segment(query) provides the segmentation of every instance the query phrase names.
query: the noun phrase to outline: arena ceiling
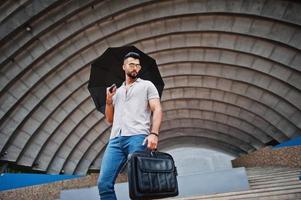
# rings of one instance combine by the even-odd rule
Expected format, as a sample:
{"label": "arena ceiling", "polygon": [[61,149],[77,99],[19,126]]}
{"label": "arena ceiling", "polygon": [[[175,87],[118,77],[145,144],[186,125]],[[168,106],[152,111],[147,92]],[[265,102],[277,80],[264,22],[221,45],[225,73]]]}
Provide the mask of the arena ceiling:
{"label": "arena ceiling", "polygon": [[102,114],[96,110],[87,88],[90,71],[90,64],[109,47],[133,45],[156,59],[165,84],[162,99],[164,115],[160,137],[160,149],[185,146],[194,146],[214,149],[236,156],[250,152],[265,146],[272,141],[281,142],[301,135],[301,56],[300,52],[301,44],[301,5],[299,1],[281,0],[165,0],[159,1],[129,0],[125,1],[77,0],[22,0],[14,1],[6,0],[0,4],[1,33],[0,50],[1,73],[0,114],[0,142],[1,160],[48,173],[85,174],[91,169],[97,169],[110,134],[110,126],[106,123]]}

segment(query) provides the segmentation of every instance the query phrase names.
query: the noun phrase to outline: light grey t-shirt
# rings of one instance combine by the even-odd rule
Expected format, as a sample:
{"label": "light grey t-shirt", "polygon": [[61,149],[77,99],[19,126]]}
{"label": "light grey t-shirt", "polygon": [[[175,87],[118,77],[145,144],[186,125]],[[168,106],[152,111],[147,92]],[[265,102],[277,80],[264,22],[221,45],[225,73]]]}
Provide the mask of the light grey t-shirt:
{"label": "light grey t-shirt", "polygon": [[150,128],[150,122],[151,112],[148,101],[154,98],[159,98],[158,92],[156,88],[152,82],[138,78],[134,83],[130,85],[127,91],[126,90],[125,82],[118,88],[115,95],[113,96],[114,114],[112,129],[110,139],[116,137],[119,133],[123,136],[128,136],[140,134],[149,134]]}

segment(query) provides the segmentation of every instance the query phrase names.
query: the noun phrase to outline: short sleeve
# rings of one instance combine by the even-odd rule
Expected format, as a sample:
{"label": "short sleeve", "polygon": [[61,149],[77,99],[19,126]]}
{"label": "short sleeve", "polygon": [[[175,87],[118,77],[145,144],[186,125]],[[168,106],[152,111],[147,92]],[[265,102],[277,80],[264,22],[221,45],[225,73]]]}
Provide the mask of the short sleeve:
{"label": "short sleeve", "polygon": [[160,98],[159,95],[157,88],[155,87],[153,83],[149,81],[149,83],[147,89],[147,98],[148,100],[156,98]]}

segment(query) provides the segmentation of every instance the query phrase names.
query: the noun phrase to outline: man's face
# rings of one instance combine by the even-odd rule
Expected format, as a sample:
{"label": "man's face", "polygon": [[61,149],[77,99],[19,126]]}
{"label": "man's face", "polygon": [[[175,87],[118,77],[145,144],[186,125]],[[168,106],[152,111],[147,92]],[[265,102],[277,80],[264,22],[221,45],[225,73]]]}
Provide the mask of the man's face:
{"label": "man's face", "polygon": [[130,58],[125,59],[124,62],[123,69],[128,76],[133,79],[136,79],[138,74],[141,69],[141,67],[139,59],[137,59],[129,57]]}

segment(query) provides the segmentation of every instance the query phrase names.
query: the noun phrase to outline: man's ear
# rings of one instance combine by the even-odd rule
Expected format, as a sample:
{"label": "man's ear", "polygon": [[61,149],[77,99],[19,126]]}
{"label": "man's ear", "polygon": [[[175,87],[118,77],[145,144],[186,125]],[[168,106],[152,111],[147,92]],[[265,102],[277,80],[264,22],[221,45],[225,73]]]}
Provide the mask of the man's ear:
{"label": "man's ear", "polygon": [[125,72],[125,65],[124,63],[122,67],[123,69]]}

